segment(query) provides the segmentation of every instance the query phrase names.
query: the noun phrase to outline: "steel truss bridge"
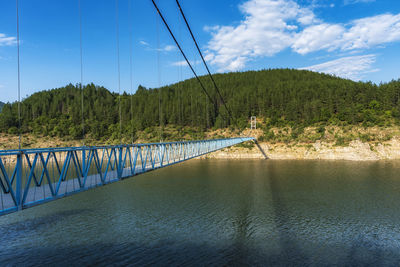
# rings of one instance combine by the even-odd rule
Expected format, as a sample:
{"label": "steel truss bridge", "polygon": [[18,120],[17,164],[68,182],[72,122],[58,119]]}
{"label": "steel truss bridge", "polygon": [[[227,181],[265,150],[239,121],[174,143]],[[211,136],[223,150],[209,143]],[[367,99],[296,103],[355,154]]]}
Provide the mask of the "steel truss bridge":
{"label": "steel truss bridge", "polygon": [[22,210],[33,206],[111,183],[146,172],[178,163],[247,141],[254,140],[254,138],[244,137],[246,138],[238,138],[192,141],[141,144],[89,147],[52,148],[38,149],[8,150],[0,150],[0,215]]}

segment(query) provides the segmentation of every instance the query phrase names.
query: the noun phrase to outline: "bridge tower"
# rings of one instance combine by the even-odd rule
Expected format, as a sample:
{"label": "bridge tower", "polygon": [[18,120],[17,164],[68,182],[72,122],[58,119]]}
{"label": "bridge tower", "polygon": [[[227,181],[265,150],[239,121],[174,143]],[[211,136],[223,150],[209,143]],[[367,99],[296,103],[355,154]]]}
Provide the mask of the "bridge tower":
{"label": "bridge tower", "polygon": [[256,116],[251,116],[251,130],[253,130],[257,129],[257,125]]}

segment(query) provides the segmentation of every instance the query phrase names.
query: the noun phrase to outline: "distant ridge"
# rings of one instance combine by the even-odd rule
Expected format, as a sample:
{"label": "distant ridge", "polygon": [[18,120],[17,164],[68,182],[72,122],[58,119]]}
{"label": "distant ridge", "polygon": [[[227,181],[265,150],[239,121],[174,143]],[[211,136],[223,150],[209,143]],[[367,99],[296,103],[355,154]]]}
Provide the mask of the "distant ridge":
{"label": "distant ridge", "polygon": [[[400,125],[400,79],[378,85],[370,82],[356,82],[329,75],[302,70],[284,69],[265,70],[217,74],[213,75],[234,118],[226,121],[226,111],[218,97],[209,78],[205,76],[199,77],[215,101],[211,102],[205,96],[195,79],[190,79],[159,88],[146,88],[140,85],[132,97],[124,92],[121,96],[101,86],[88,84],[83,87],[84,101],[84,132],[97,140],[113,139],[118,140],[120,132],[125,136],[131,137],[132,133],[148,130],[149,135],[161,126],[191,127],[193,132],[206,129],[217,129],[229,126],[241,129],[248,127],[249,116],[255,116],[264,126],[264,130],[267,134],[270,127],[288,127],[302,129],[309,126],[344,125],[384,126],[389,124]],[[79,85],[70,84],[64,87],[35,93],[21,101],[21,131],[25,133],[73,139],[82,138],[82,119],[81,98],[82,92]],[[18,126],[18,106],[16,102],[4,105],[0,117],[0,132],[16,133]]]}

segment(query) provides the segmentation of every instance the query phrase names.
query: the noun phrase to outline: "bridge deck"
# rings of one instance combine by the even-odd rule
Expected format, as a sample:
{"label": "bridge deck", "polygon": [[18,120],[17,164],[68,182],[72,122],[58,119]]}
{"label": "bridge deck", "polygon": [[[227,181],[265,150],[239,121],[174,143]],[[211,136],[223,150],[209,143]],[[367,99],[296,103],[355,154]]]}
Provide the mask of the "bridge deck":
{"label": "bridge deck", "polygon": [[247,138],[239,138],[193,141],[112,146],[41,149],[19,150],[6,150],[0,151],[0,215],[20,210],[100,186],[108,184],[149,171],[175,164],[224,148],[255,139],[246,137]]}

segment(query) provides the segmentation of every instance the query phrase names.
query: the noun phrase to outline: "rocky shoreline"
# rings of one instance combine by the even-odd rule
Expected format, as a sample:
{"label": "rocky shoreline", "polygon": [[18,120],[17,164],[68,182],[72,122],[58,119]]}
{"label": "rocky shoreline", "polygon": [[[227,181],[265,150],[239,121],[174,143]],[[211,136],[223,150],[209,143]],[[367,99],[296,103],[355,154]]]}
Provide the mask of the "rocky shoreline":
{"label": "rocky shoreline", "polygon": [[[400,160],[400,139],[394,138],[388,141],[379,143],[365,143],[358,140],[352,141],[346,146],[337,146],[334,144],[322,142],[318,141],[312,144],[295,144],[289,145],[281,143],[274,144],[268,143],[260,143],[260,147],[265,153],[269,159],[286,160],[290,159],[297,160],[302,159],[317,160],[340,160],[363,161],[390,160]],[[234,159],[263,159],[265,158],[257,146],[251,148],[237,147],[233,147],[214,152],[204,156],[201,158]]]}
{"label": "rocky shoreline", "polygon": [[[338,145],[332,140],[319,140],[313,143],[297,142],[286,143],[278,142],[260,142],[259,145],[269,159],[296,160],[306,159],[313,160],[340,160],[363,161],[392,160],[400,160],[400,134],[393,131],[392,136],[395,136],[387,141],[362,142],[360,139],[354,140],[345,145]],[[199,158],[239,159],[264,159],[265,157],[257,146],[252,142],[242,146],[236,146],[218,151],[203,156]],[[77,141],[67,141],[63,142],[55,138],[51,139],[45,138],[34,138],[30,136],[24,136],[22,139],[30,144],[24,144],[24,148],[31,147],[33,143],[37,147],[62,147],[79,146],[82,144]],[[0,136],[0,149],[12,149],[17,147],[18,143],[18,137],[8,135]],[[244,133],[245,136],[258,136],[248,133]],[[215,137],[208,137],[209,140]]]}

